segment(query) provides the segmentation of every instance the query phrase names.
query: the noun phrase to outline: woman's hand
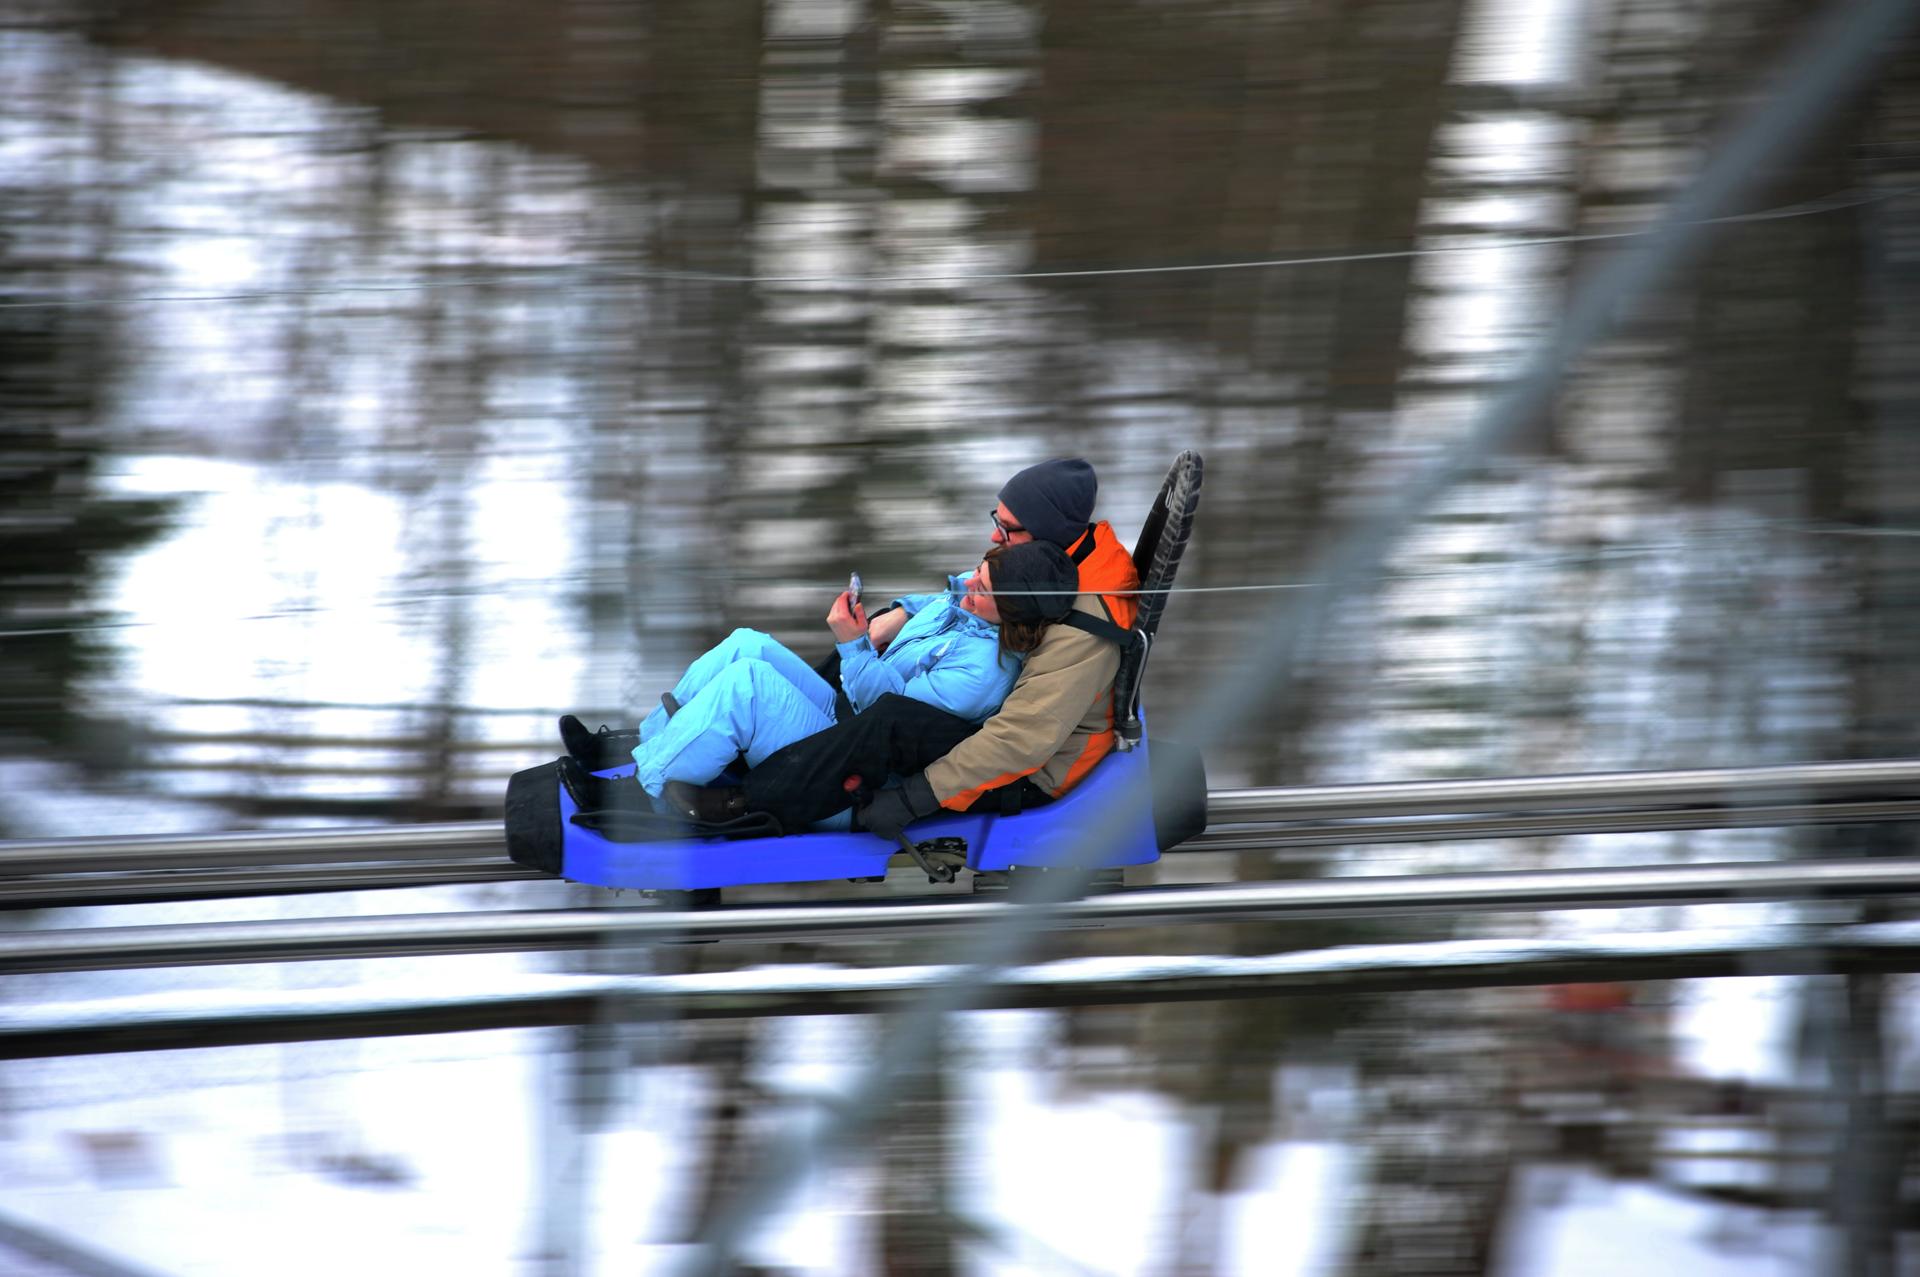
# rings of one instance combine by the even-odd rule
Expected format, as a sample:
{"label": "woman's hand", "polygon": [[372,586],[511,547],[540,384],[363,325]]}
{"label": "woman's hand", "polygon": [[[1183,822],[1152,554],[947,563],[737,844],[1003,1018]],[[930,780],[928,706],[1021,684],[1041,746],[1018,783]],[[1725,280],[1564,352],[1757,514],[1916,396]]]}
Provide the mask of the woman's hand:
{"label": "woman's hand", "polygon": [[862,636],[867,630],[868,620],[864,607],[857,602],[851,600],[849,592],[842,591],[825,619],[837,642],[849,642]]}
{"label": "woman's hand", "polygon": [[877,652],[884,652],[891,641],[900,631],[908,618],[908,612],[903,608],[894,608],[872,619],[867,629],[868,636]]}

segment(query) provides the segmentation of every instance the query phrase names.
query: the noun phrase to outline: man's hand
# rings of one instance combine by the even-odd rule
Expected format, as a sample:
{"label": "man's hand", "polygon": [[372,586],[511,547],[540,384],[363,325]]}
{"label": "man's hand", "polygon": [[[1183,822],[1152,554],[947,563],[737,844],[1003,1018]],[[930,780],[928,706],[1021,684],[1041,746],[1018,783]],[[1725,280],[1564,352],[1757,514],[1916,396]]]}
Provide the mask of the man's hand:
{"label": "man's hand", "polygon": [[837,642],[850,642],[867,632],[868,620],[864,607],[851,599],[849,591],[842,591],[825,619]]}
{"label": "man's hand", "polygon": [[877,652],[884,652],[887,646],[903,627],[909,616],[905,608],[894,608],[872,619],[867,628],[868,637]]}
{"label": "man's hand", "polygon": [[870,804],[859,813],[856,824],[894,843],[901,842],[906,825],[936,813],[942,808],[923,772],[907,778],[900,787],[878,790]]}

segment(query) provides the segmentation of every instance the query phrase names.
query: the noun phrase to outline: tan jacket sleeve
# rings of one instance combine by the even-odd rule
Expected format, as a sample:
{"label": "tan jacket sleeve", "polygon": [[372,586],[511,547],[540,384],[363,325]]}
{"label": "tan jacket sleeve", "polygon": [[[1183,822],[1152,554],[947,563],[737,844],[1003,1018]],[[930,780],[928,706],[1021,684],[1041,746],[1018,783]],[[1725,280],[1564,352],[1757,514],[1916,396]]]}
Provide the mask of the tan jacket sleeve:
{"label": "tan jacket sleeve", "polygon": [[1040,646],[1029,657],[1022,673],[1000,709],[974,734],[926,769],[925,776],[942,805],[964,806],[980,791],[1008,784],[1043,767],[1075,733],[1098,697],[1110,689],[1120,664],[1115,645],[1077,629],[1058,625],[1049,628]]}

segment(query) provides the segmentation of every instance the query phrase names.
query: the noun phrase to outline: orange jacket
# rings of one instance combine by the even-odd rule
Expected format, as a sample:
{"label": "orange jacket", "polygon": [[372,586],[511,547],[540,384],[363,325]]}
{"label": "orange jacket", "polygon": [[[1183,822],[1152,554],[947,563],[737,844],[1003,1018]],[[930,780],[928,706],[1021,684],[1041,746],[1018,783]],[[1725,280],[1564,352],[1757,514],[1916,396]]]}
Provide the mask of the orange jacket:
{"label": "orange jacket", "polygon": [[[1138,606],[1138,596],[1134,594],[1112,594],[1107,591],[1131,591],[1139,589],[1139,580],[1131,553],[1119,542],[1108,522],[1102,520],[1067,549],[1068,556],[1078,567],[1080,592],[1099,595],[1110,619],[1123,628],[1132,628]],[[1088,547],[1088,535],[1092,536],[1092,546]]]}

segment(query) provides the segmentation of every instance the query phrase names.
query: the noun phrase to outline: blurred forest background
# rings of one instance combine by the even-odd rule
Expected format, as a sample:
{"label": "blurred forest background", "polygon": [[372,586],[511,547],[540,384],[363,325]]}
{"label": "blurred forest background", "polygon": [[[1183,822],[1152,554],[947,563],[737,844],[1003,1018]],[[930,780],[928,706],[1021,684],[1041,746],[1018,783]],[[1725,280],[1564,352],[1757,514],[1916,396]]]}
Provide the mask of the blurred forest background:
{"label": "blurred forest background", "polygon": [[[1130,539],[1174,454],[1196,448],[1209,466],[1200,520],[1150,677],[1148,706],[1175,706],[1258,644],[1271,611],[1356,513],[1460,435],[1623,232],[1650,222],[1808,30],[1799,0],[800,0],[679,4],[656,0],[7,0],[0,16],[0,836],[495,819],[506,774],[554,755],[553,715],[627,722],[691,655],[739,624],[817,649],[831,592],[856,567],[879,595],[915,591],[975,561],[1001,480],[1045,456],[1086,455],[1102,474],[1101,511]],[[1207,760],[1214,788],[1913,755],[1920,618],[1920,50],[1909,40],[1766,173],[1693,261],[1578,365],[1550,415],[1422,524],[1338,617],[1334,642]],[[1083,1084],[1148,1085],[1207,1118],[1181,1210],[1199,1218],[1276,1129],[1275,1064],[1341,1061],[1367,1078],[1370,1193],[1353,1195],[1350,1272],[1484,1272],[1492,1265],[1514,1162],[1545,1137],[1519,1097],[1539,1000],[1493,993],[1385,1004],[1358,1029],[1309,1004],[1213,1004],[1062,1017]],[[1891,825],[1274,853],[1168,868],[1213,878],[1907,852],[1911,830]],[[947,1272],[960,1243],[932,1188],[896,1173],[885,1271]],[[1380,933],[1214,927],[1151,937],[1161,951],[1264,952]],[[890,1165],[926,1168],[954,1136],[937,1086],[896,1131]],[[688,1031],[700,1064],[739,1081],[756,1039],[751,1022]],[[1651,1030],[1594,1091],[1674,1081]],[[1651,1134],[1601,1140],[1616,1171],[1646,1170]],[[716,1100],[709,1161],[726,1163],[742,1107]],[[1160,1271],[1213,1271],[1197,1224]],[[1899,1211],[1897,1162],[1868,1211],[1881,1240]],[[1527,933],[1557,923],[1468,920],[1446,934]],[[1783,1172],[1767,1201],[1832,1200]],[[1814,981],[1808,1004],[1883,1005]],[[1659,1025],[1662,991],[1640,989],[1634,1023]],[[1703,1086],[1653,1104],[1699,1108]]]}

